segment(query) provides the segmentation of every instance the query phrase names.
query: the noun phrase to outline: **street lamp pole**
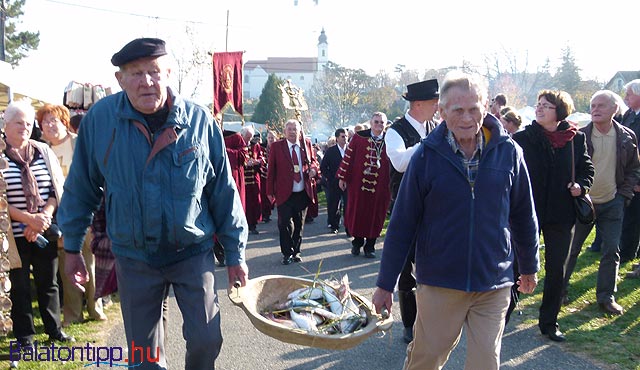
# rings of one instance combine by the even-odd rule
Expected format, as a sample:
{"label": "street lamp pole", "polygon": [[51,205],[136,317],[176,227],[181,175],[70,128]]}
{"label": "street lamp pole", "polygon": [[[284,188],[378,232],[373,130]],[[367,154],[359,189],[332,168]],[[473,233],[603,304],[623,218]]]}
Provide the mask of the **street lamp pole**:
{"label": "street lamp pole", "polygon": [[5,0],[0,0],[0,61],[6,61],[5,50],[5,25],[6,15]]}

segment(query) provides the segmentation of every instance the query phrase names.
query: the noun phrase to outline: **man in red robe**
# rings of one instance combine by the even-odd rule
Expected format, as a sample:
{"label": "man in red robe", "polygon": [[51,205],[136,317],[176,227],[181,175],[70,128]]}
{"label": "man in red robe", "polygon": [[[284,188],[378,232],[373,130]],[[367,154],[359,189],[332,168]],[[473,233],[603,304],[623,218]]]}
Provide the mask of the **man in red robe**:
{"label": "man in red robe", "polygon": [[246,204],[245,211],[250,234],[258,234],[257,225],[262,216],[261,197],[260,186],[261,188],[260,170],[263,162],[262,151],[258,141],[254,140],[255,130],[250,126],[246,126],[242,128],[240,133],[247,144],[248,154],[248,158],[245,167],[245,200]]}
{"label": "man in red robe", "polygon": [[[245,198],[245,182],[244,167],[247,160],[248,150],[245,142],[243,138],[240,134],[233,131],[224,130],[223,134],[227,155],[231,170],[231,174],[235,182],[241,201],[243,208],[246,209]],[[214,245],[214,254],[219,266],[225,266],[224,255],[224,249],[216,237]]]}
{"label": "man in red robe", "polygon": [[353,237],[351,253],[355,256],[360,255],[360,248],[364,247],[364,255],[368,258],[375,258],[375,243],[381,232],[386,216],[390,200],[389,175],[389,160],[384,147],[383,130],[388,118],[384,113],[375,112],[370,121],[371,129],[356,132],[348,146],[337,174],[340,188],[347,191],[347,204],[344,222],[346,227]]}

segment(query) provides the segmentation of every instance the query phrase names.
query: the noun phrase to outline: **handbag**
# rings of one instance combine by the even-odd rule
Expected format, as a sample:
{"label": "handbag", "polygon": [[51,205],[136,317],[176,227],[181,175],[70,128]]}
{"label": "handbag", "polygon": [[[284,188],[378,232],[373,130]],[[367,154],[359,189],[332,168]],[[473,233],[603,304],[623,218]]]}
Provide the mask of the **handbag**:
{"label": "handbag", "polygon": [[[593,204],[589,195],[586,193],[573,198],[575,211],[577,220],[583,224],[590,224],[594,222],[596,217],[594,208]],[[571,141],[571,153],[572,159],[571,164],[571,179],[572,183],[575,183],[575,165],[574,144],[572,139]]]}

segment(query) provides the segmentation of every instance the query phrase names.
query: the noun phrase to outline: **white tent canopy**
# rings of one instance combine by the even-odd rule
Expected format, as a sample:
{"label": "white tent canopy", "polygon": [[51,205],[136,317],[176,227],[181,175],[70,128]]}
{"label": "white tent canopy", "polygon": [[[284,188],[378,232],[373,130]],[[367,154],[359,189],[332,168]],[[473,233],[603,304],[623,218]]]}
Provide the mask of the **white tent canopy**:
{"label": "white tent canopy", "polygon": [[30,100],[35,108],[38,108],[45,104],[46,101],[38,98],[36,93],[31,89],[27,88],[24,83],[21,83],[16,76],[15,72],[9,63],[0,61],[0,111],[6,109],[7,106],[11,101],[26,98]]}

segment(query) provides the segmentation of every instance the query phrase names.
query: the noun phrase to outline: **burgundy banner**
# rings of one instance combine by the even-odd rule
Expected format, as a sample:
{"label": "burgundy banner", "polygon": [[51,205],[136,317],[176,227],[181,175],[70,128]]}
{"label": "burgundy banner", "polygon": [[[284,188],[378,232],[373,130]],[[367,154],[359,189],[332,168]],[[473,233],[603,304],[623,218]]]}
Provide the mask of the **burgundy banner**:
{"label": "burgundy banner", "polygon": [[237,113],[243,115],[242,98],[242,58],[243,52],[221,52],[213,54],[214,98],[213,104],[214,116],[221,112],[226,105],[230,104]]}

